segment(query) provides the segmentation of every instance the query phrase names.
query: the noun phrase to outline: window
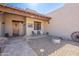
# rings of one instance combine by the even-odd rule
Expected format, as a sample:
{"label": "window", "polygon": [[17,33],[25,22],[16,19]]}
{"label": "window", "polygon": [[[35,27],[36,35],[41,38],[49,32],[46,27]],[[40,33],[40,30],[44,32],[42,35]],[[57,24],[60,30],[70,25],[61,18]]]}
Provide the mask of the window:
{"label": "window", "polygon": [[34,30],[41,30],[41,22],[34,21]]}

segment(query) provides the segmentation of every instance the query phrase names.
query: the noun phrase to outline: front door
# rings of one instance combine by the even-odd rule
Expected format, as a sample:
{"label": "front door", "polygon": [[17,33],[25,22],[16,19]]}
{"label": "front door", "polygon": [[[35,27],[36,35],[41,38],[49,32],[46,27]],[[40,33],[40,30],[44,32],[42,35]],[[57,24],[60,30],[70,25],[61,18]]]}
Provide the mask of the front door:
{"label": "front door", "polygon": [[17,22],[13,22],[13,36],[18,36],[19,34],[19,23]]}

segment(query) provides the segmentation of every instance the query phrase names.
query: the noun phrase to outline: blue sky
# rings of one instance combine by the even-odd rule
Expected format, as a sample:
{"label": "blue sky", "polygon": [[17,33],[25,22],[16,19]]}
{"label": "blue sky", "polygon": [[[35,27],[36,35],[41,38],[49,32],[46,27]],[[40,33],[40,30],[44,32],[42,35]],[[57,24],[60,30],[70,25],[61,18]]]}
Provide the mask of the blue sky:
{"label": "blue sky", "polygon": [[40,13],[45,14],[49,12],[49,11],[53,11],[64,6],[64,4],[62,3],[8,3],[9,5],[14,6],[20,8],[24,8],[22,9],[29,8],[35,10]]}

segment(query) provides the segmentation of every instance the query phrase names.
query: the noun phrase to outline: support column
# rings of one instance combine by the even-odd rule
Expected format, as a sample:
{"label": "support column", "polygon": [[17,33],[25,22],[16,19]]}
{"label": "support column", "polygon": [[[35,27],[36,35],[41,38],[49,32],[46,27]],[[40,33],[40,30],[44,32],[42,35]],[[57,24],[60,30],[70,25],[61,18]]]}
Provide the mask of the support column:
{"label": "support column", "polygon": [[3,26],[3,19],[4,21],[3,16],[3,12],[0,12],[0,36],[3,36],[3,31],[4,33],[3,29],[4,31]]}
{"label": "support column", "polygon": [[24,25],[24,35],[27,35],[27,18],[25,16]]}

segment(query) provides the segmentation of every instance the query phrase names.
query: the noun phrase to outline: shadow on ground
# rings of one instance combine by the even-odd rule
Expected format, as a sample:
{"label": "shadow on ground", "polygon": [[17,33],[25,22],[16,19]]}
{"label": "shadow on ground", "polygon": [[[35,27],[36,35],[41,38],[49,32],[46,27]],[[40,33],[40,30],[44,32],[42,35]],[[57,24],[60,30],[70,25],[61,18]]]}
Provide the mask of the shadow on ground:
{"label": "shadow on ground", "polygon": [[[37,54],[39,56],[47,56],[58,49],[64,46],[66,43],[63,43],[63,42],[59,44],[55,44],[53,43],[49,40],[45,38],[40,38],[42,39],[32,39],[28,41],[28,43],[31,47]],[[41,51],[40,52],[40,50],[41,50]]]}
{"label": "shadow on ground", "polygon": [[[68,44],[79,47],[79,43],[77,42],[70,41],[66,41],[62,40],[61,43],[57,44],[53,43],[52,41],[47,39],[48,38],[42,38],[40,39],[32,39],[28,41],[28,43],[32,49],[36,52],[38,56],[47,56],[53,53],[59,49],[63,48],[64,46]],[[40,52],[40,50],[41,50],[41,51]]]}

